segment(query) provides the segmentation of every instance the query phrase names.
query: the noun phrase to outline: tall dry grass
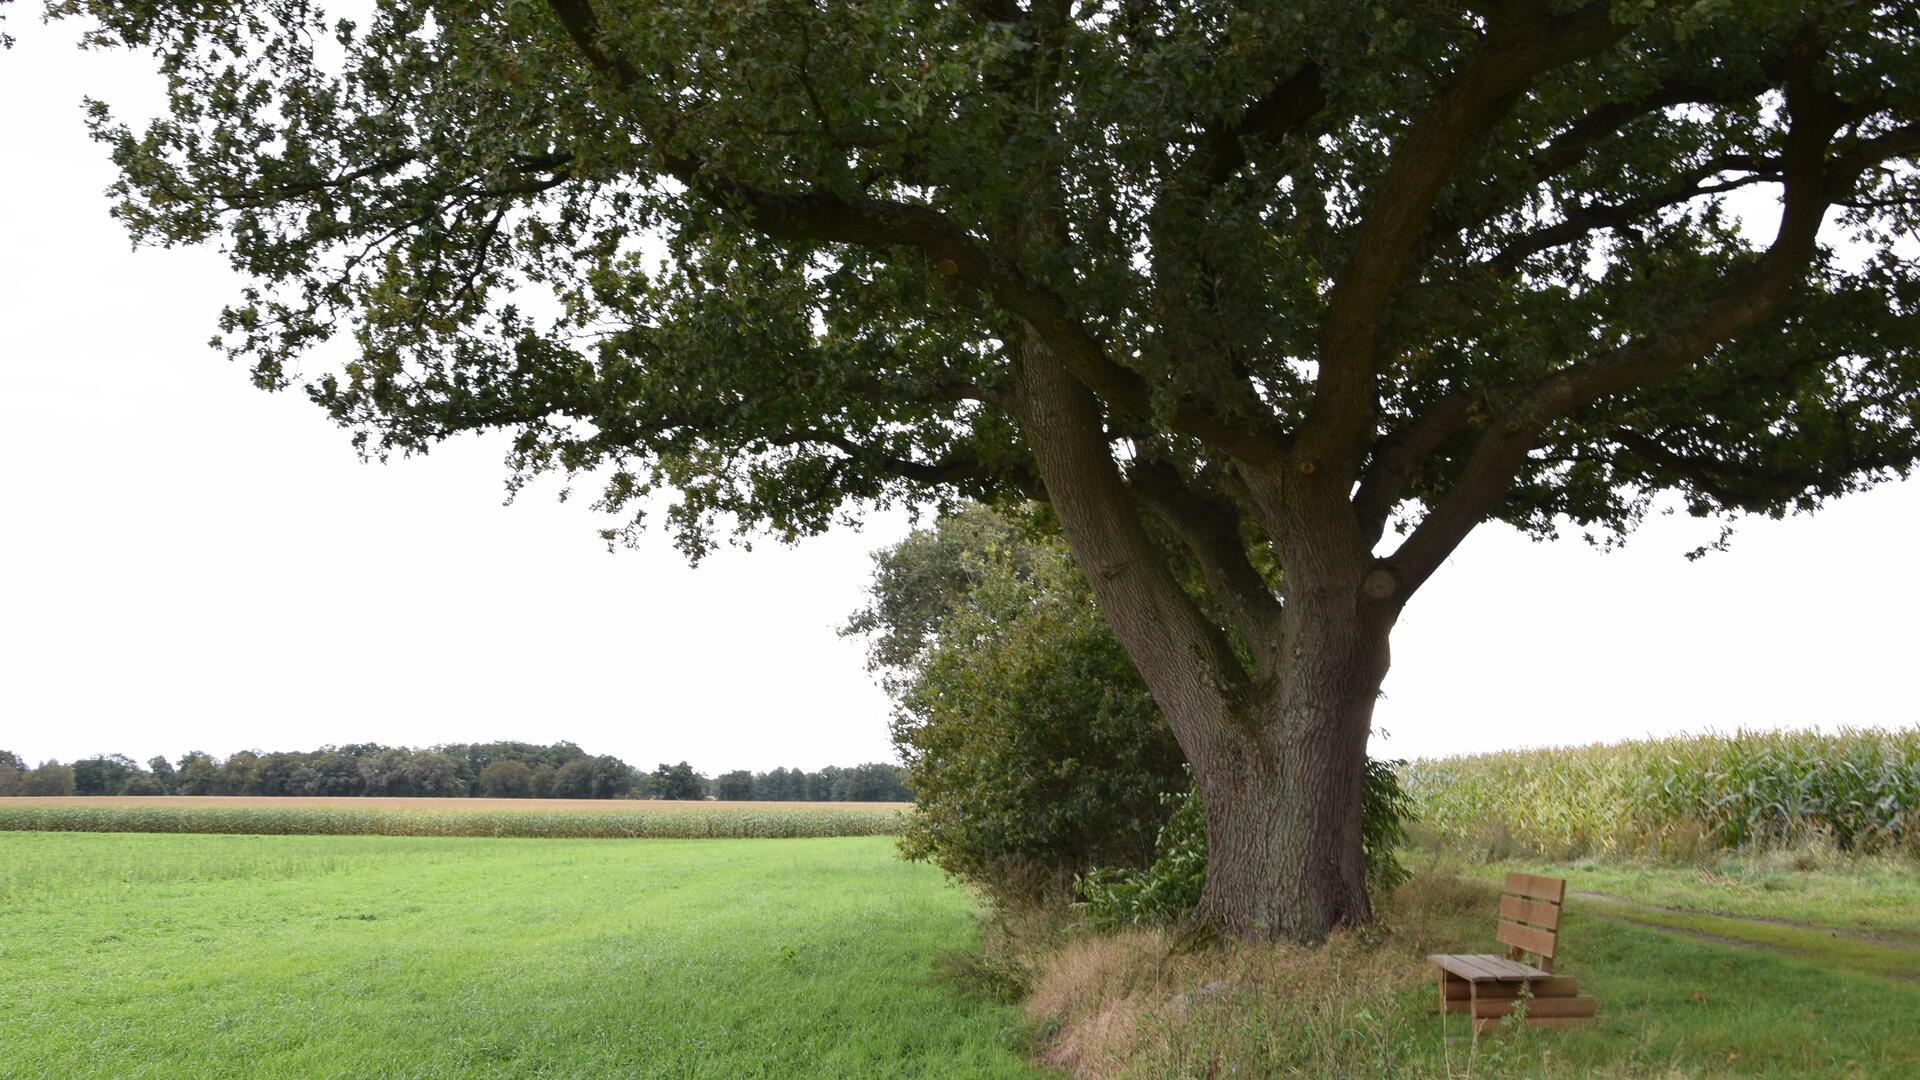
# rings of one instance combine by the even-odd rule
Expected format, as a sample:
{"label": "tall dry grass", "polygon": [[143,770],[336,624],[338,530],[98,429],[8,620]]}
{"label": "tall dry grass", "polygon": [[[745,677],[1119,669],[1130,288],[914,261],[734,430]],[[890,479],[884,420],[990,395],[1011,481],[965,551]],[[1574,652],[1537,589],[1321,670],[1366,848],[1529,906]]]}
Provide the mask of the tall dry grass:
{"label": "tall dry grass", "polygon": [[1496,896],[1491,886],[1446,874],[1424,874],[1399,889],[1383,908],[1381,926],[1337,934],[1323,947],[1233,942],[1196,943],[1166,929],[1132,929],[1109,934],[1082,933],[1037,951],[1025,1009],[1038,1061],[1071,1077],[1104,1080],[1289,1076],[1334,1078],[1397,1075],[1409,1069],[1408,1053],[1421,1037],[1412,1027],[1424,1013],[1405,1004],[1432,991],[1431,974],[1420,957],[1483,936]]}

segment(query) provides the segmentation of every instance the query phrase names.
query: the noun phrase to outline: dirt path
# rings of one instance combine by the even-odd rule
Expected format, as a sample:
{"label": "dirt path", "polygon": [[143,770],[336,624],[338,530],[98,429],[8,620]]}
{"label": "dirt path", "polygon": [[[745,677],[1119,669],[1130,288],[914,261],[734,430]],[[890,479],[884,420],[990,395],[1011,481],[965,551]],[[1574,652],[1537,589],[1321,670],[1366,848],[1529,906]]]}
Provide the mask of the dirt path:
{"label": "dirt path", "polygon": [[1569,895],[1648,910],[1680,915],[1708,915],[1718,919],[1811,931],[1826,935],[1850,938],[1887,948],[1920,953],[1920,936],[1899,931],[1836,927],[1807,921],[1765,916],[1746,915],[1662,905],[1597,891],[1574,891]]}
{"label": "dirt path", "polygon": [[1920,982],[1920,941],[1897,933],[1840,928],[1781,918],[1740,916],[1727,913],[1661,906],[1606,893],[1576,891],[1572,895],[1584,901],[1580,909],[1592,914],[1724,946],[1764,950],[1788,958],[1906,982]]}

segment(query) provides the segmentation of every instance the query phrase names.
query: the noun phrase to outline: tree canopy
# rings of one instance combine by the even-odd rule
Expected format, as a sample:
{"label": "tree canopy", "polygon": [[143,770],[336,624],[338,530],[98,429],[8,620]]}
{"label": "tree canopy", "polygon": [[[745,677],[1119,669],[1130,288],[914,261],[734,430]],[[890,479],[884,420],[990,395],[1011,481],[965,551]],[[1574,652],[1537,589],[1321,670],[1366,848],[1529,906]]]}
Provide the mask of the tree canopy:
{"label": "tree canopy", "polygon": [[[661,490],[679,542],[697,556],[728,526],[807,535],[861,504],[1045,496],[1113,627],[1182,741],[1207,804],[1210,858],[1208,919],[1309,938],[1366,913],[1358,825],[1364,734],[1399,608],[1482,520],[1608,535],[1629,528],[1666,492],[1699,514],[1787,513],[1909,470],[1920,450],[1920,270],[1911,254],[1920,201],[1920,12],[1912,0],[1811,5],[1780,0],[1536,0],[1236,3],[1219,0],[769,0],[634,4],[597,0],[375,0],[366,16],[343,20],[306,1],[53,0],[54,13],[87,17],[89,44],[150,52],[169,81],[165,111],[132,125],[94,102],[90,121],[120,167],[116,213],[143,243],[220,243],[249,283],[221,318],[219,341],[267,387],[300,386],[374,454],[418,452],[466,430],[509,430],[515,483],[546,470],[593,478],[622,538]],[[1307,867],[1332,867],[1336,884],[1316,896]]]}
{"label": "tree canopy", "polygon": [[[1446,509],[1404,556],[1415,574],[1461,519],[1493,513],[1528,527],[1630,524],[1652,492],[1675,488],[1697,509],[1782,512],[1909,466],[1915,449],[1914,268],[1888,241],[1914,227],[1915,177],[1890,165],[1920,147],[1913,9],[1901,4],[1644,3],[1439,5],[907,2],[643,5],[382,2],[358,25],[300,0],[179,6],[72,1],[54,7],[96,17],[90,41],[155,51],[173,86],[168,114],[143,127],[121,126],[96,102],[93,122],[124,171],[118,214],[142,241],[223,241],[254,284],[223,318],[223,341],[270,386],[295,381],[379,448],[417,450],[462,429],[511,427],[521,469],[613,467],[610,506],[665,483],[684,493],[674,518],[698,549],[716,512],[796,533],[819,529],[852,499],[995,490],[1031,477],[999,403],[1012,391],[1000,348],[1037,327],[1141,453],[1194,474],[1310,441],[1333,459],[1369,458],[1357,504],[1370,531],[1402,500]],[[1749,187],[1785,193],[1780,227],[1758,242],[1737,227],[1728,202]],[[353,335],[352,358],[320,372],[298,362],[320,340]],[[1855,266],[1816,242],[1824,223],[1869,245]],[[1484,478],[1519,471],[1510,493]]]}

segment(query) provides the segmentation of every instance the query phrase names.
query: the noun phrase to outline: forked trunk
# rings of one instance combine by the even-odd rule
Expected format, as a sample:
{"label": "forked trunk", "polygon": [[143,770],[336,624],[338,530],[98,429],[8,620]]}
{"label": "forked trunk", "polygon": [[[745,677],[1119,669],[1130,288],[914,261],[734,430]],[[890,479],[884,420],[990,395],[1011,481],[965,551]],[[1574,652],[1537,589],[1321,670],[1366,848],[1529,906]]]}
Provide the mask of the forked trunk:
{"label": "forked trunk", "polygon": [[1294,517],[1274,523],[1268,530],[1281,538],[1286,598],[1283,612],[1255,571],[1215,583],[1225,599],[1249,601],[1241,648],[1267,652],[1252,678],[1227,635],[1195,606],[1142,526],[1126,483],[1113,461],[1101,410],[1092,395],[1042,348],[1029,347],[1018,370],[1023,426],[1053,507],[1102,611],[1159,703],[1193,768],[1208,820],[1209,868],[1198,918],[1235,937],[1319,941],[1337,927],[1369,919],[1361,838],[1362,781],[1371,711],[1387,666],[1387,634],[1393,620],[1392,580],[1369,572],[1367,554],[1355,536],[1332,529],[1322,536]]}

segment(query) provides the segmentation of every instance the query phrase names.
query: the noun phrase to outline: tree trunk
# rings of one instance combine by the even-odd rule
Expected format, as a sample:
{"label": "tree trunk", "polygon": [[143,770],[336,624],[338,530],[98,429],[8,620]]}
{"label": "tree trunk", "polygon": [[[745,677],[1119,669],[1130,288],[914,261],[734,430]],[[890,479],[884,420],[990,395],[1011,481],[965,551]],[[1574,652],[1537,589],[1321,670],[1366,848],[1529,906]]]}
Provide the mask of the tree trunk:
{"label": "tree trunk", "polygon": [[1195,917],[1201,923],[1237,937],[1318,942],[1338,927],[1362,924],[1371,918],[1362,846],[1362,791],[1371,712],[1387,665],[1385,631],[1360,650],[1329,655],[1305,648],[1287,662],[1272,702],[1246,726],[1215,733],[1187,750],[1206,813],[1209,851],[1207,882]]}
{"label": "tree trunk", "polygon": [[1198,918],[1223,932],[1244,938],[1320,941],[1335,928],[1369,919],[1361,834],[1362,783],[1372,708],[1387,667],[1387,634],[1393,620],[1392,581],[1371,568],[1363,544],[1334,527],[1340,519],[1291,518],[1269,526],[1283,551],[1285,608],[1262,596],[1277,614],[1274,634],[1242,634],[1241,646],[1257,653],[1252,671],[1243,665],[1225,631],[1199,610],[1143,528],[1128,487],[1113,459],[1098,402],[1042,348],[1029,345],[1018,368],[1022,424],[1051,503],[1102,612],[1158,702],[1192,766],[1207,816],[1210,866]]}

